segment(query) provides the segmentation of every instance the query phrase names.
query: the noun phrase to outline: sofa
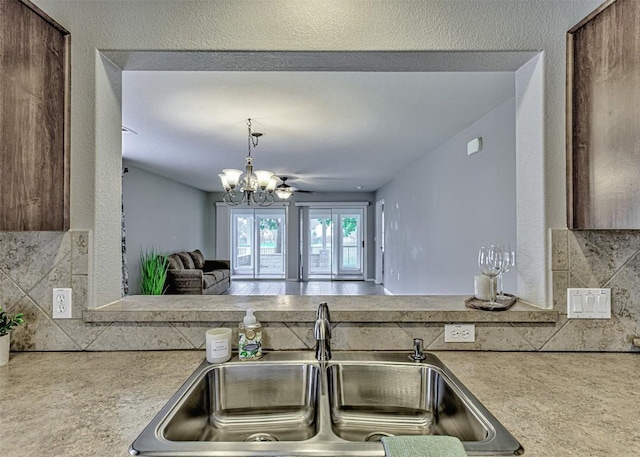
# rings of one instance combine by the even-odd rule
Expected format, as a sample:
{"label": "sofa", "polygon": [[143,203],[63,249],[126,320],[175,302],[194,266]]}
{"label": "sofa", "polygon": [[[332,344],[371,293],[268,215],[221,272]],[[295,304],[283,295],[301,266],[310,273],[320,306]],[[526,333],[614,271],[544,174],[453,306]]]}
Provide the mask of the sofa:
{"label": "sofa", "polygon": [[201,250],[196,250],[188,252],[178,252],[167,256],[168,264],[166,283],[166,294],[180,294],[213,295],[224,293],[230,286],[230,260],[205,260]]}

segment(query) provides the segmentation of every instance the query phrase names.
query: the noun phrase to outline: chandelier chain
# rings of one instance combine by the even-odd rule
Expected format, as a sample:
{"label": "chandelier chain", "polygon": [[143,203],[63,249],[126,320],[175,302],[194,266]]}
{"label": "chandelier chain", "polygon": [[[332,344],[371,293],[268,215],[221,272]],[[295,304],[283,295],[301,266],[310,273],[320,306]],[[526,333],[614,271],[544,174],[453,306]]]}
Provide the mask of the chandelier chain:
{"label": "chandelier chain", "polygon": [[251,156],[252,147],[252,145],[254,149],[258,144],[259,133],[254,135],[252,132],[252,126],[251,119],[249,118],[247,123],[248,127],[248,155]]}

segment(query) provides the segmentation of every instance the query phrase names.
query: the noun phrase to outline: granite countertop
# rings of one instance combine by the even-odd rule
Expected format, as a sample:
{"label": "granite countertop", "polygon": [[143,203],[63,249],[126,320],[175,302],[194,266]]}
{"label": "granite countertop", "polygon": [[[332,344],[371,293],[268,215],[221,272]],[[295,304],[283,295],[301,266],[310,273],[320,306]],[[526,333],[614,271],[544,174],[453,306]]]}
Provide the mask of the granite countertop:
{"label": "granite countertop", "polygon": [[[162,352],[143,352],[13,353],[9,365],[0,368],[0,407],[1,453],[3,457],[86,457],[126,457],[128,446],[204,358],[204,351],[166,351]],[[640,430],[637,417],[640,410],[640,394],[637,385],[640,374],[640,359],[636,353],[508,353],[484,352],[435,352],[443,361],[524,446],[526,457],[575,457],[640,456]]]}
{"label": "granite countertop", "polygon": [[469,296],[398,296],[304,296],[296,295],[260,296],[242,296],[220,295],[202,296],[188,295],[140,296],[127,297],[102,307],[83,311],[83,321],[91,322],[236,322],[241,320],[247,308],[252,307],[261,322],[314,322],[318,303],[325,301],[329,304],[332,322],[458,322],[493,322],[542,323],[557,322],[559,312],[549,309],[543,309],[519,300],[510,310],[497,312],[477,310],[466,307],[464,302]]}

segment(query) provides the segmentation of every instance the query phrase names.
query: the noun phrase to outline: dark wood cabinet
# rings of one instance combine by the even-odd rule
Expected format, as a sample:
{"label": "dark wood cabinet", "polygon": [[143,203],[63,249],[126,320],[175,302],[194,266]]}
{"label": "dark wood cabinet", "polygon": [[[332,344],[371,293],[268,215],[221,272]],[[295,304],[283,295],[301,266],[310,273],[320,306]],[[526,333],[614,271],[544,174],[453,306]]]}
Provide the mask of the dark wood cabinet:
{"label": "dark wood cabinet", "polygon": [[570,229],[640,229],[640,0],[609,0],[567,33],[567,144],[568,224]]}
{"label": "dark wood cabinet", "polygon": [[30,2],[17,0],[0,0],[0,231],[60,231],[69,229],[69,103],[70,75],[69,68],[70,36],[68,32]]}

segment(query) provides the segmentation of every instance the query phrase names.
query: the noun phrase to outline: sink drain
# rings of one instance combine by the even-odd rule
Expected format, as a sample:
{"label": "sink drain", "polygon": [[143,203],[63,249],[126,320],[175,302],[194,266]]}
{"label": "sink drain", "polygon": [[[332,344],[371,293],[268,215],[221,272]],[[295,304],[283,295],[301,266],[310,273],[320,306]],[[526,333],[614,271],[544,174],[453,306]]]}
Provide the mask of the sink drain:
{"label": "sink drain", "polygon": [[279,441],[277,437],[271,434],[267,433],[255,433],[244,438],[242,441],[247,442],[251,441],[252,442],[270,442]]}
{"label": "sink drain", "polygon": [[394,435],[389,433],[383,432],[373,432],[369,434],[365,437],[364,441],[371,442],[377,442],[381,441],[383,437],[393,437]]}

